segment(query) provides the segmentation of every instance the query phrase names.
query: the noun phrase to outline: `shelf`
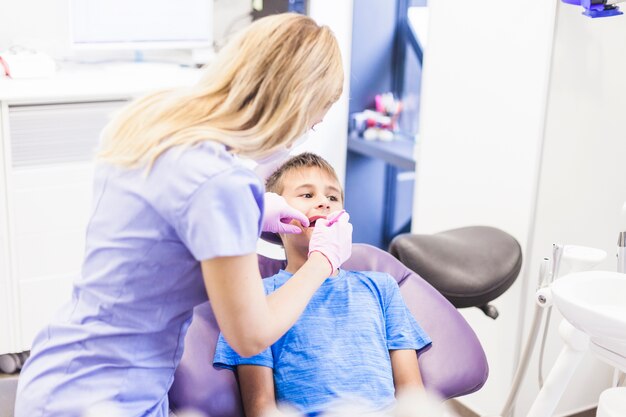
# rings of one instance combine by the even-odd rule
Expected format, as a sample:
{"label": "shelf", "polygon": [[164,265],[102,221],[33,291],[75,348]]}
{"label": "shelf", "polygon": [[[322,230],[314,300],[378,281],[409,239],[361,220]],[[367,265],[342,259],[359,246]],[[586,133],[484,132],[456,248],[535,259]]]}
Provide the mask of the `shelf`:
{"label": "shelf", "polygon": [[368,141],[351,134],[348,138],[348,150],[383,161],[400,169],[405,170],[414,171],[416,167],[415,156],[414,152],[416,143],[412,141],[400,137],[389,142],[381,141]]}
{"label": "shelf", "polygon": [[49,78],[19,79],[14,80],[0,77],[0,101],[16,105],[20,104],[95,101],[118,99],[130,99],[158,89],[169,88],[177,86],[194,84],[201,77],[201,70],[186,68],[171,64],[132,63],[103,65],[76,65],[59,71]]}

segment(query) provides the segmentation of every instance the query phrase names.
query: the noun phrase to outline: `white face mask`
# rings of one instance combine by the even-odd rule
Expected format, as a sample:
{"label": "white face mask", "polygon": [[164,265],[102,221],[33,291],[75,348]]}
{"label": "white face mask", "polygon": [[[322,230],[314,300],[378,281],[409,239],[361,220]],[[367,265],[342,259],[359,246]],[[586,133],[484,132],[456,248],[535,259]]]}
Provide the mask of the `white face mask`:
{"label": "white face mask", "polygon": [[292,149],[304,143],[309,137],[309,133],[308,131],[296,140],[292,142],[292,145],[288,146],[284,146],[277,150],[272,154],[262,158],[255,159],[255,161],[258,165],[254,168],[254,172],[261,178],[265,180],[290,157],[290,153]]}
{"label": "white face mask", "polygon": [[262,179],[265,181],[283,162],[289,158],[290,154],[290,149],[283,147],[272,154],[263,158],[259,158],[255,160],[258,165],[254,168],[254,172]]}

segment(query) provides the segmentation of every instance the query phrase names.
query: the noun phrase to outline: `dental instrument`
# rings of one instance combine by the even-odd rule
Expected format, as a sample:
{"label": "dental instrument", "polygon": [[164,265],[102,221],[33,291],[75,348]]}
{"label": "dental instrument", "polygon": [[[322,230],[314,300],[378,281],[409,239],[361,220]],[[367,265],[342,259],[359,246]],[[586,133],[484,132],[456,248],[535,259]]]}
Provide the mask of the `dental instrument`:
{"label": "dental instrument", "polygon": [[[565,318],[559,325],[559,333],[565,344],[556,360],[529,411],[526,417],[548,417],[552,414],[568,383],[582,358],[591,345],[589,335],[575,326],[575,322],[570,323],[564,310],[565,289],[574,286],[568,282],[573,277],[584,274],[602,274],[594,271],[578,272],[590,269],[604,260],[607,253],[598,249],[567,245],[562,249],[561,258],[570,262],[570,269],[574,269],[566,277],[559,279],[559,265],[553,261],[553,274],[550,284],[545,289],[546,305],[555,303]],[[555,247],[554,253],[559,257],[559,248]]]}
{"label": "dental instrument", "polygon": [[621,218],[620,231],[618,236],[617,251],[617,272],[626,273],[626,201],[622,207],[621,214]]}
{"label": "dental instrument", "polygon": [[562,2],[569,4],[582,6],[585,10],[582,14],[589,17],[594,18],[615,16],[623,14],[615,4],[625,1],[626,0],[562,0]]}
{"label": "dental instrument", "polygon": [[327,227],[329,227],[331,226],[338,221],[341,216],[347,211],[344,210],[342,210],[328,222]]}
{"label": "dental instrument", "polygon": [[[546,313],[545,324],[540,346],[539,350],[538,369],[538,382],[540,390],[543,386],[544,381],[543,376],[543,362],[545,347],[551,319],[552,307],[551,301],[548,305],[543,305],[547,307]],[[545,281],[541,285],[549,290],[549,286],[558,276],[560,271],[560,267],[563,250],[563,245],[559,244],[553,244],[553,248],[551,270]]]}
{"label": "dental instrument", "polygon": [[[616,259],[617,257],[617,264],[616,271],[619,273],[626,273],[626,201],[622,207],[620,219],[620,231],[618,237]],[[625,378],[626,374],[619,369],[615,367],[613,386],[616,387],[622,386],[626,382]]]}
{"label": "dental instrument", "polygon": [[[546,281],[540,285],[549,291],[549,286],[560,276],[560,272],[562,260],[564,260],[569,273],[584,271],[590,269],[599,264],[605,259],[607,255],[605,251],[593,248],[575,245],[567,245],[553,244],[553,251],[551,271],[547,276]],[[543,371],[543,362],[547,337],[551,319],[552,307],[550,304],[547,309],[544,330],[539,351],[538,368],[538,378],[539,388],[542,388],[544,384]]]}
{"label": "dental instrument", "polygon": [[[518,396],[521,383],[526,373],[543,319],[544,314],[546,310],[546,322],[542,339],[540,351],[539,365],[541,370],[543,360],[543,356],[552,305],[552,297],[550,286],[559,276],[562,262],[565,261],[570,270],[581,271],[592,268],[606,258],[606,252],[598,249],[574,245],[565,245],[554,243],[552,253],[552,258],[544,258],[540,264],[540,269],[535,297],[536,304],[531,325],[513,380],[508,397],[499,417],[509,417],[513,411]],[[543,379],[540,375],[540,389],[543,385]]]}
{"label": "dental instrument", "polygon": [[[551,299],[549,303],[544,303],[543,306],[547,307],[546,314],[545,324],[540,346],[539,350],[538,369],[538,382],[540,390],[543,386],[544,381],[543,376],[543,361],[546,343],[552,311],[552,304]],[[559,244],[553,244],[553,252],[552,257],[551,270],[544,281],[539,286],[546,288],[549,293],[549,286],[559,274],[560,266],[563,250],[563,245]]]}
{"label": "dental instrument", "polygon": [[552,262],[550,274],[548,278],[551,284],[558,276],[560,271],[561,262],[562,256],[563,258],[564,246],[561,244],[553,244]]}

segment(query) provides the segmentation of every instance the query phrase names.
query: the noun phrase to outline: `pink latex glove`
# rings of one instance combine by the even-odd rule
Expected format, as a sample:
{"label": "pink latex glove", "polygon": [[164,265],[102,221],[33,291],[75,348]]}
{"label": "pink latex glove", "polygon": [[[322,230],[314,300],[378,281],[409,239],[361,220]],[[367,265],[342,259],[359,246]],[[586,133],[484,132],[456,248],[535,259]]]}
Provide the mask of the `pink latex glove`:
{"label": "pink latex glove", "polygon": [[298,220],[304,228],[309,226],[309,219],[301,212],[289,205],[283,197],[275,193],[267,192],[264,196],[264,215],[262,225],[262,232],[281,233],[286,233],[297,234],[302,232],[301,228],[295,225],[289,224],[291,220]]}
{"label": "pink latex glove", "polygon": [[317,219],[309,244],[309,255],[316,251],[321,253],[326,257],[330,264],[332,269],[331,274],[347,260],[350,258],[352,246],[352,226],[349,222],[349,215],[344,209],[330,214],[326,219]]}

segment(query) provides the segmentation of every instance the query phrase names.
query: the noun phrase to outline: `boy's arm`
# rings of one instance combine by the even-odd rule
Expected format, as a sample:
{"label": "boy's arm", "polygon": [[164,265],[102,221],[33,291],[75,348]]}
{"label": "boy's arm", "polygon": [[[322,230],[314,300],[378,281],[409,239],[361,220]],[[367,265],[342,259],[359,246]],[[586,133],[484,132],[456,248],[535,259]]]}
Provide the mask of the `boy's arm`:
{"label": "boy's arm", "polygon": [[260,417],[269,411],[276,410],[275,390],[273,376],[273,370],[267,366],[245,365],[238,365],[237,370],[238,384],[239,384],[244,411],[246,417]]}
{"label": "boy's arm", "polygon": [[399,350],[389,350],[391,361],[394,384],[396,395],[405,388],[415,387],[419,388],[423,388],[423,385],[418,363],[417,354],[415,350],[407,350],[403,349]]}

